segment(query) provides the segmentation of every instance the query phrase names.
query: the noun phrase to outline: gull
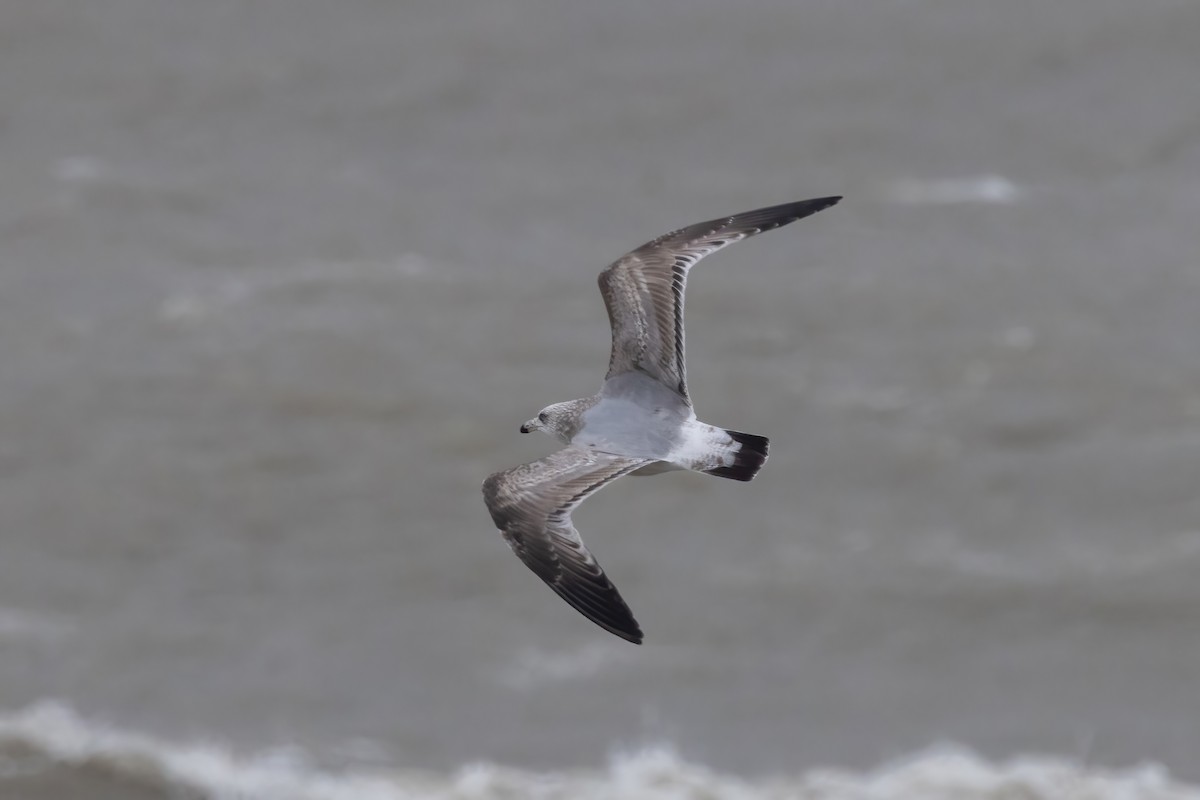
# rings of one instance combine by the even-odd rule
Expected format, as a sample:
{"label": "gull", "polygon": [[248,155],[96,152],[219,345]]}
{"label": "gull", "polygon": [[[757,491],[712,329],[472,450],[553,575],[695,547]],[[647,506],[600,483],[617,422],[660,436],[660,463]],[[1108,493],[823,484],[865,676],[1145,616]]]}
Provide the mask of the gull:
{"label": "gull", "polygon": [[684,293],[689,270],[704,257],[745,238],[792,223],[837,203],[842,197],[832,196],[778,205],[695,224],[654,239],[620,258],[599,275],[599,285],[611,323],[612,343],[608,371],[597,395],[549,405],[520,427],[521,434],[539,430],[557,438],[567,446],[542,459],[494,473],[483,482],[482,490],[491,518],[514,553],[560,597],[594,623],[631,643],[642,644],[643,633],[627,604],[583,542],[570,516],[589,495],[627,474],[648,475],[683,469],[740,481],[752,480],[768,458],[768,438],[723,428],[698,421],[688,392],[684,353]]}

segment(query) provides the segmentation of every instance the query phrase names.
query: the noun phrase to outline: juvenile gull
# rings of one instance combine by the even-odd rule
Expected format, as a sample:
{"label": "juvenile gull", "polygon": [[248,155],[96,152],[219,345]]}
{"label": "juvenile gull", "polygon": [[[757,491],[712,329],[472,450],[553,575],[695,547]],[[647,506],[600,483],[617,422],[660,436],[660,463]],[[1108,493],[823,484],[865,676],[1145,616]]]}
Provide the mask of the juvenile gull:
{"label": "juvenile gull", "polygon": [[684,292],[688,272],[700,259],[744,238],[783,226],[836,204],[842,197],[825,197],[764,208],[689,226],[660,237],[623,256],[600,274],[599,283],[612,328],[612,346],[608,371],[600,391],[594,396],[549,405],[520,427],[521,432],[542,431],[557,437],[568,446],[545,458],[493,474],[483,482],[484,499],[493,520],[516,555],[570,605],[602,628],[638,645],[644,636],[630,609],[582,541],[570,515],[587,497],[624,474],[653,474],[684,468],[739,481],[751,481],[767,459],[768,438],[704,424],[697,419],[687,391],[684,352]]}

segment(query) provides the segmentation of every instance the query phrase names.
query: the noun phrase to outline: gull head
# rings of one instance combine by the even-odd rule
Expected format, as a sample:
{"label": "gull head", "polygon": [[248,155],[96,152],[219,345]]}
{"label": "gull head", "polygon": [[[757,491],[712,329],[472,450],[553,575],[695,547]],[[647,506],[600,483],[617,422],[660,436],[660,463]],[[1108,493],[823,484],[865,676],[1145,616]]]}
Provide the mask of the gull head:
{"label": "gull head", "polygon": [[570,437],[577,422],[576,405],[577,401],[568,401],[550,405],[541,410],[535,417],[522,424],[520,428],[520,433],[529,433],[535,431],[539,431],[549,434],[569,443]]}

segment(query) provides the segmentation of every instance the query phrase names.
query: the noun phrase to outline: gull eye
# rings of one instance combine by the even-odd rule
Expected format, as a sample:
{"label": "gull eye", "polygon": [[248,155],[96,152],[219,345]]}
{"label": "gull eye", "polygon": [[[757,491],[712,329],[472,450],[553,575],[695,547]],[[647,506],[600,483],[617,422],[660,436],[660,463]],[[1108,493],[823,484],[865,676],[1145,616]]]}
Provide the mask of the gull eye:
{"label": "gull eye", "polygon": [[538,420],[543,423],[548,422],[548,415],[544,412],[540,412],[538,415]]}

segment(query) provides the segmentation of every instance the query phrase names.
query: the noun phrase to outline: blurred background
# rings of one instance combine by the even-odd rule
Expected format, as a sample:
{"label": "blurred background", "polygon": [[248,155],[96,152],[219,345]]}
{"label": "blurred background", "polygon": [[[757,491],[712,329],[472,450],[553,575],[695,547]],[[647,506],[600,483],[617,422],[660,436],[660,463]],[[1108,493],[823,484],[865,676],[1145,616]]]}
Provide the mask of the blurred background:
{"label": "blurred background", "polygon": [[[1179,797],[1200,773],[1200,14],[1195,0],[813,0],[548,2],[544,0],[8,0],[0,19],[0,796],[31,798],[653,797],[913,796],[913,785],[939,797],[1054,796],[1061,785],[1093,787],[1091,797]],[[579,617],[512,556],[490,522],[478,488],[487,473],[548,454],[557,443],[516,429],[545,404],[594,392],[608,363],[608,326],[595,275],[623,252],[673,227],[756,207],[831,193],[847,196],[839,207],[718,254],[693,271],[688,304],[691,391],[703,420],[772,437],[771,463],[752,485],[682,474],[619,482],[587,503],[575,520],[647,631],[643,648],[630,647]]]}

